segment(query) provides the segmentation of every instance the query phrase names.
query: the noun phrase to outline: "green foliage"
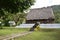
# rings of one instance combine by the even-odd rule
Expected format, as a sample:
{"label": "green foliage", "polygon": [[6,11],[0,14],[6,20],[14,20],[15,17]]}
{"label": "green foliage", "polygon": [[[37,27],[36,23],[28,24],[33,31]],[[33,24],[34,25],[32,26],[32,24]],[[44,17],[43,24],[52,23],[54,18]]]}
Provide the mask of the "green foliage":
{"label": "green foliage", "polygon": [[0,0],[0,11],[2,12],[6,11],[12,13],[22,12],[27,9],[32,5],[34,4],[34,0]]}
{"label": "green foliage", "polygon": [[26,16],[26,14],[24,13],[18,13],[16,14],[10,14],[8,17],[9,20],[11,21],[15,21],[16,25],[17,25],[21,24],[24,20]]}
{"label": "green foliage", "polygon": [[22,24],[23,20],[24,21],[26,14],[24,13],[20,13],[22,14],[16,13],[18,14],[13,14],[7,15],[7,18],[6,16],[3,22],[5,25],[5,26],[9,26],[9,23],[7,22],[11,21],[15,21],[16,25]]}
{"label": "green foliage", "polygon": [[[21,19],[22,21],[23,19],[21,18],[24,18],[24,14],[18,14],[19,12],[22,13],[29,8],[31,7],[29,6],[32,6],[34,4],[35,0],[0,0],[0,20],[4,20],[1,22],[6,22],[3,24],[8,25],[8,21],[15,21],[17,25],[18,24],[21,22],[22,23]],[[19,23],[19,21],[20,21],[20,22]]]}
{"label": "green foliage", "polygon": [[60,23],[60,5],[54,5],[56,6],[52,6],[54,14],[55,14],[55,23]]}
{"label": "green foliage", "polygon": [[33,30],[37,31],[40,31],[40,26],[39,25]]}

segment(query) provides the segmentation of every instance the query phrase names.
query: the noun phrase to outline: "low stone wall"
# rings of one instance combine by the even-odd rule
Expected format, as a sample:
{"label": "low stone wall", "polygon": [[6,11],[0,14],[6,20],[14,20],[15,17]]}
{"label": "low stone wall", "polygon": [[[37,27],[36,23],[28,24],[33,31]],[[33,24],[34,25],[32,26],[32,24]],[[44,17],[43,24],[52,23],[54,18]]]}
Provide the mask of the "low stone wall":
{"label": "low stone wall", "polygon": [[40,24],[40,27],[43,28],[60,28],[60,24]]}
{"label": "low stone wall", "polygon": [[[40,24],[40,28],[60,28],[60,24]],[[34,24],[23,24],[16,26],[16,28],[30,28],[34,26]]]}

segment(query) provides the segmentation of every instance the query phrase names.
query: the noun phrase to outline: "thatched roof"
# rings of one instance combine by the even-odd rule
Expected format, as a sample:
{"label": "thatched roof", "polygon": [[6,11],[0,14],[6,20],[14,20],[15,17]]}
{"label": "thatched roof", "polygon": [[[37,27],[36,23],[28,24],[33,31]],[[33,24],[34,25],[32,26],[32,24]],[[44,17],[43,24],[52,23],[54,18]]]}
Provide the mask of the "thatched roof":
{"label": "thatched roof", "polygon": [[54,20],[54,16],[53,11],[51,7],[46,7],[48,8],[41,8],[31,9],[29,13],[28,13],[26,18],[27,20],[31,20],[42,19],[46,19],[53,18]]}

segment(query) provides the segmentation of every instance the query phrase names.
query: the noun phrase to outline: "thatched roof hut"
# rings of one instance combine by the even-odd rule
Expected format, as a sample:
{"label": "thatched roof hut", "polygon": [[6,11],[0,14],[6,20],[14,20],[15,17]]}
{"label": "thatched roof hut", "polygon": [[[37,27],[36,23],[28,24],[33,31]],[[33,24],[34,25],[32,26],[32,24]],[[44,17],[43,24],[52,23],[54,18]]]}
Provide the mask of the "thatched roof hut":
{"label": "thatched roof hut", "polygon": [[37,22],[44,23],[53,23],[55,17],[54,16],[53,11],[51,7],[46,7],[48,8],[43,7],[45,8],[42,8],[30,9],[30,11],[27,15],[26,19],[26,23],[33,23]]}

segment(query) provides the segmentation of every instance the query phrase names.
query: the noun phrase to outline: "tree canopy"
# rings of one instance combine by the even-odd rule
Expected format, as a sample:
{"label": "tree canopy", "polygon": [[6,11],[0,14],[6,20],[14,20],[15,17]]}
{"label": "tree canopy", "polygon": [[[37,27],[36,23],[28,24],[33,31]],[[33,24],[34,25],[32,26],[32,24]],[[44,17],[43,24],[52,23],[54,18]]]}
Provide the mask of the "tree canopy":
{"label": "tree canopy", "polygon": [[5,11],[8,12],[13,13],[22,12],[30,7],[30,6],[34,4],[34,0],[0,0],[0,16],[2,14],[3,16]]}
{"label": "tree canopy", "polygon": [[[0,0],[0,20],[1,22],[6,22],[7,23],[8,21],[13,20],[17,22],[17,20],[22,20],[21,17],[23,16],[24,17],[22,12],[23,12],[32,6],[34,4],[35,0]],[[17,13],[21,12],[22,13],[22,15],[20,14],[17,15]],[[11,16],[12,15],[12,16]],[[17,16],[17,17],[16,16]],[[14,18],[13,18],[14,17]]]}

